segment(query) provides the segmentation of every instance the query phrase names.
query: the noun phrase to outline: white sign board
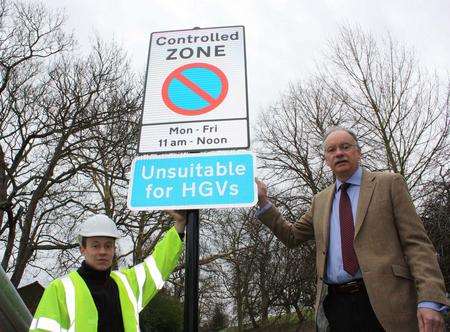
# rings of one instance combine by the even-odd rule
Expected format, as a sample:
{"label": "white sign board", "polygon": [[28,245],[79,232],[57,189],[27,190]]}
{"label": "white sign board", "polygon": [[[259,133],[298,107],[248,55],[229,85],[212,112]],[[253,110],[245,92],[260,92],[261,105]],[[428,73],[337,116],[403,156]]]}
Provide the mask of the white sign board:
{"label": "white sign board", "polygon": [[140,138],[138,152],[144,153],[188,151],[249,148],[248,113],[244,26],[227,27],[159,32],[155,32],[151,35]]}

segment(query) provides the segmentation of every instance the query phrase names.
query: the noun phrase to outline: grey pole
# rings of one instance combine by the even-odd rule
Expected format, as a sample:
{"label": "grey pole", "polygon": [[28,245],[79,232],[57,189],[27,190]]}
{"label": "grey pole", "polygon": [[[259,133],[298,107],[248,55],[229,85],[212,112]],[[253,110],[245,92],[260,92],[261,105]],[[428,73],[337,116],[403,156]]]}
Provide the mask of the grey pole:
{"label": "grey pole", "polygon": [[22,299],[13,285],[10,281],[2,267],[0,265],[0,331],[7,332],[17,332],[28,331],[32,320],[32,317],[28,309]]}

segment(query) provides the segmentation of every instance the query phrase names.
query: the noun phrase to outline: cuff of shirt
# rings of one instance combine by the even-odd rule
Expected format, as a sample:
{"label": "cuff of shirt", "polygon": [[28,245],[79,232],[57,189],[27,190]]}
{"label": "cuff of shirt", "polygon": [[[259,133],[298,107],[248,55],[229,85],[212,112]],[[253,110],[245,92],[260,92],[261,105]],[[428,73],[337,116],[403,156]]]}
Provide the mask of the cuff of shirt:
{"label": "cuff of shirt", "polygon": [[262,215],[272,207],[272,203],[271,202],[267,202],[264,206],[259,208],[256,212],[255,216],[258,218]]}
{"label": "cuff of shirt", "polygon": [[448,312],[449,308],[445,305],[440,304],[440,303],[429,301],[418,302],[418,308],[425,308],[432,309],[439,312],[444,314]]}

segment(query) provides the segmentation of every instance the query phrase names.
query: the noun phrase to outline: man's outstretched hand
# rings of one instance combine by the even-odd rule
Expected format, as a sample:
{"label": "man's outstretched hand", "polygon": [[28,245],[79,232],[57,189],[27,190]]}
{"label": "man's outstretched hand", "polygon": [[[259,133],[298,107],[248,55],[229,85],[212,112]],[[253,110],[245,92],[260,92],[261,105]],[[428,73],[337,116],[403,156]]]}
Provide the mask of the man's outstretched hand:
{"label": "man's outstretched hand", "polygon": [[178,233],[184,233],[187,219],[186,220],[187,216],[186,210],[169,210],[165,211],[171,216],[171,218],[175,220],[175,222],[174,226]]}

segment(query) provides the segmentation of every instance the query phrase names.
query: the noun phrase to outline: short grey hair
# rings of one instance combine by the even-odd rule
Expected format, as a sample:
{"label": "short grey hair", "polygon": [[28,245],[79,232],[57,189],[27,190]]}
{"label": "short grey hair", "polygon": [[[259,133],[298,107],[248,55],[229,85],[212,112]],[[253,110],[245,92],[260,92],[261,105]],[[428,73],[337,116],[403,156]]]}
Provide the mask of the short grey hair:
{"label": "short grey hair", "polygon": [[338,131],[344,131],[348,133],[355,141],[356,142],[356,146],[360,151],[361,149],[361,147],[358,140],[357,136],[352,130],[345,128],[341,126],[334,126],[329,128],[328,128],[325,134],[323,141],[323,147],[325,150],[325,141],[328,137],[331,134]]}

